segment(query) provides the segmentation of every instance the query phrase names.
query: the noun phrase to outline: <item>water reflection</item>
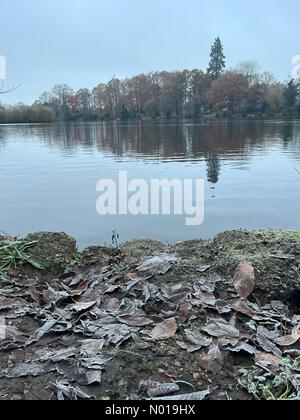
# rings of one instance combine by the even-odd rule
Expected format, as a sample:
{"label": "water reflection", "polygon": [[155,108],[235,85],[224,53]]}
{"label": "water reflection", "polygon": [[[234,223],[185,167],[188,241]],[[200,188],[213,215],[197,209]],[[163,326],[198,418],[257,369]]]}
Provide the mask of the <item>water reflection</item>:
{"label": "water reflection", "polygon": [[[158,239],[172,241],[197,237],[210,237],[223,230],[238,228],[299,228],[300,199],[299,194],[300,178],[294,167],[300,168],[300,122],[273,121],[269,122],[220,122],[198,123],[107,123],[0,126],[0,230],[17,234],[40,230],[63,230],[75,236],[81,246],[110,241],[112,229],[117,228],[123,241],[138,236],[150,236]],[[127,217],[100,218],[95,211],[95,186],[100,177],[115,177],[118,171],[125,169],[130,172],[130,176],[150,179],[155,174],[155,178],[206,178],[205,222],[198,230],[188,228],[175,217]]]}
{"label": "water reflection", "polygon": [[140,160],[171,161],[200,161],[205,159],[207,163],[207,176],[210,183],[218,183],[222,162],[227,159],[233,160],[238,159],[240,167],[243,161],[246,165],[253,150],[265,150],[279,140],[286,151],[290,151],[297,160],[300,156],[300,122],[259,122],[245,121],[243,122],[211,122],[199,124],[188,123],[184,124],[128,123],[108,123],[33,125],[0,126],[0,148],[4,147],[8,136],[17,138],[41,141],[51,148],[59,149],[66,156],[72,156],[79,148],[88,153],[94,153],[98,151],[102,154],[112,155],[118,158],[135,158]]}
{"label": "water reflection", "polygon": [[213,184],[217,184],[219,180],[220,173],[221,167],[221,163],[217,153],[212,151],[213,152],[208,152],[207,157],[207,181]]}

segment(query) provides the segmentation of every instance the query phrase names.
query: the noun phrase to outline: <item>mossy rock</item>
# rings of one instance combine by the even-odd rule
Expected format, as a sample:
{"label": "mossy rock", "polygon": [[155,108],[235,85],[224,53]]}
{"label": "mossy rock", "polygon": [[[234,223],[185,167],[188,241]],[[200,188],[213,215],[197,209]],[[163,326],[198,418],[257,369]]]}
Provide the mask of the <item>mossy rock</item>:
{"label": "mossy rock", "polygon": [[218,269],[223,273],[232,276],[238,264],[242,261],[247,261],[252,264],[256,272],[257,284],[256,290],[267,298],[280,299],[287,299],[290,293],[300,288],[300,232],[292,231],[276,231],[270,230],[254,231],[239,230],[222,233],[216,236],[210,243],[210,250],[212,257],[216,262]]}
{"label": "mossy rock", "polygon": [[205,260],[209,257],[208,245],[208,241],[202,240],[189,240],[175,243],[172,247],[173,252],[183,259],[186,260],[190,260],[196,264],[200,264],[201,260]]}
{"label": "mossy rock", "polygon": [[38,242],[35,247],[28,249],[28,254],[35,260],[43,266],[43,270],[38,272],[30,267],[26,267],[26,271],[33,272],[48,277],[63,274],[66,268],[74,258],[77,252],[76,240],[64,233],[39,232],[37,233],[29,234],[24,240],[29,242],[34,241]]}
{"label": "mossy rock", "polygon": [[136,240],[129,241],[123,244],[121,247],[122,252],[124,256],[124,262],[130,263],[134,261],[138,261],[146,257],[150,257],[159,253],[166,251],[167,246],[162,243],[161,242],[149,239],[134,239]]}
{"label": "mossy rock", "polygon": [[111,258],[117,258],[120,253],[118,248],[101,246],[90,246],[82,251],[79,255],[79,259],[81,259],[83,265],[87,266],[94,265],[99,265],[108,263]]}
{"label": "mossy rock", "polygon": [[229,265],[229,270],[240,262],[246,260],[256,265],[256,270],[264,269],[266,260],[275,255],[279,256],[290,255],[294,255],[300,245],[300,232],[292,231],[272,231],[268,230],[256,231],[236,230],[238,231],[231,231],[219,234],[210,242],[210,248],[215,256],[225,257],[226,261]]}

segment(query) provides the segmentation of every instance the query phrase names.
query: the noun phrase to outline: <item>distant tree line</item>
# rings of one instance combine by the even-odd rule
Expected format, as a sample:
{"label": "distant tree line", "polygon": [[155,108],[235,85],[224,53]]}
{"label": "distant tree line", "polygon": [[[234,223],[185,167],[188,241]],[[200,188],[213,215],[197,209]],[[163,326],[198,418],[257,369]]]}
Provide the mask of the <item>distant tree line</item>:
{"label": "distant tree line", "polygon": [[300,117],[300,81],[293,79],[286,83],[276,81],[272,74],[267,72],[262,73],[255,62],[243,62],[234,69],[226,70],[226,61],[221,40],[217,38],[212,47],[208,69],[204,71],[198,69],[168,72],[164,71],[145,74],[122,80],[114,78],[107,83],[100,84],[93,89],[81,89],[75,92],[67,85],[63,84],[56,85],[51,91],[43,93],[33,106],[18,105],[14,107],[1,107],[0,112],[0,122],[51,122],[56,120],[71,121],[124,120],[169,118],[199,118],[204,116],[229,117],[235,116],[246,117],[272,117],[277,116]]}
{"label": "distant tree line", "polygon": [[44,123],[55,122],[57,119],[55,111],[51,106],[37,106],[39,105],[27,106],[22,104],[18,104],[20,105],[5,107],[0,107],[0,124],[19,123]]}

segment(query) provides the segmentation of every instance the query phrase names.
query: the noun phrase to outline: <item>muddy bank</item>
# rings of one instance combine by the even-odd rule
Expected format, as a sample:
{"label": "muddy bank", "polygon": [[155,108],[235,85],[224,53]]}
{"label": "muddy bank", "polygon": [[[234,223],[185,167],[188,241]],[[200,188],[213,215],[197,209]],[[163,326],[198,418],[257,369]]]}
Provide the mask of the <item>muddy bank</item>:
{"label": "muddy bank", "polygon": [[300,232],[246,231],[233,231],[219,235],[211,241],[196,240],[167,245],[153,240],[139,239],[124,244],[119,247],[91,247],[81,252],[77,251],[75,240],[64,234],[41,233],[30,235],[21,242],[0,237],[0,259],[2,268],[0,290],[0,316],[2,320],[0,347],[0,399],[139,399],[192,394],[197,399],[299,398],[300,340]]}

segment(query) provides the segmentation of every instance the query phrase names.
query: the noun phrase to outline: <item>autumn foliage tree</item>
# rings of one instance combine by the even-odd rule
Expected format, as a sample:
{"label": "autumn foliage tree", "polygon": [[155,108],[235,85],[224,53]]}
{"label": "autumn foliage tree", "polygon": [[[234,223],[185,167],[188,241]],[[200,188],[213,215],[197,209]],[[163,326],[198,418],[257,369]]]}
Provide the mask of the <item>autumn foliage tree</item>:
{"label": "autumn foliage tree", "polygon": [[211,87],[208,93],[208,99],[214,110],[218,111],[223,109],[227,109],[230,114],[241,111],[241,106],[243,101],[247,96],[249,85],[247,77],[241,74],[232,71],[228,71],[219,77],[218,79],[213,82]]}

